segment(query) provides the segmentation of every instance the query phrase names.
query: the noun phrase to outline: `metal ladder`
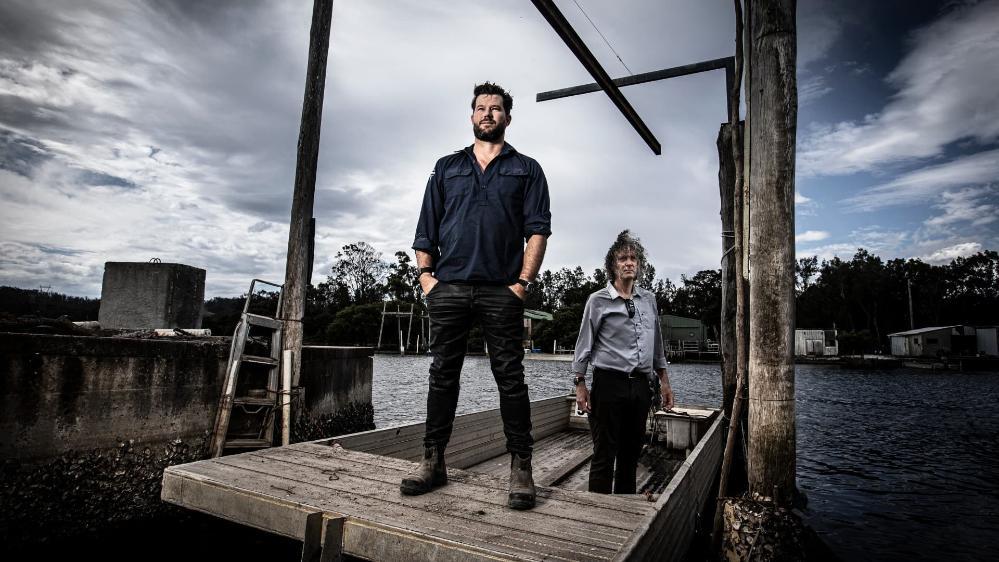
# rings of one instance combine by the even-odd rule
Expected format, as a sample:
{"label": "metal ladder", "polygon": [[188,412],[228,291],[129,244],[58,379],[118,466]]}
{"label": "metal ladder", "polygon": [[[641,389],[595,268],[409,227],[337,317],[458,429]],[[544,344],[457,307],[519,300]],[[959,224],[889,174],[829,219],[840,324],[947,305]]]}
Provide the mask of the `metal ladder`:
{"label": "metal ladder", "polygon": [[[237,325],[232,342],[214,428],[209,445],[209,456],[213,458],[221,456],[226,449],[255,449],[272,447],[274,443],[274,423],[280,395],[278,385],[280,379],[282,332],[283,323],[275,317],[280,314],[283,294],[283,285],[256,279],[252,279],[240,321]],[[278,287],[278,302],[274,317],[252,314],[249,310],[255,287],[257,283]],[[254,327],[269,333],[269,352],[267,356],[245,354],[246,344]],[[253,385],[263,383],[259,367],[251,367],[255,372],[242,373],[244,365],[256,366],[261,365],[266,366],[266,388],[246,388]],[[234,409],[242,422],[236,427],[230,427]],[[240,385],[241,373],[246,380]],[[244,392],[239,397],[237,391]]]}

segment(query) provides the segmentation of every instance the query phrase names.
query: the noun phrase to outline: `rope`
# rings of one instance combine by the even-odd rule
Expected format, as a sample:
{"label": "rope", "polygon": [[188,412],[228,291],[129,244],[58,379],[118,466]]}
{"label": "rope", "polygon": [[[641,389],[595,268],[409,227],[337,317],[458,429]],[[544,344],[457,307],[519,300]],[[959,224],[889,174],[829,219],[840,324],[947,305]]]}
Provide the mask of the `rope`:
{"label": "rope", "polygon": [[617,58],[626,69],[630,75],[635,75],[626,64],[621,57],[612,46],[593,21],[583,9],[576,0],[572,0],[580,11],[582,13],[604,41]]}

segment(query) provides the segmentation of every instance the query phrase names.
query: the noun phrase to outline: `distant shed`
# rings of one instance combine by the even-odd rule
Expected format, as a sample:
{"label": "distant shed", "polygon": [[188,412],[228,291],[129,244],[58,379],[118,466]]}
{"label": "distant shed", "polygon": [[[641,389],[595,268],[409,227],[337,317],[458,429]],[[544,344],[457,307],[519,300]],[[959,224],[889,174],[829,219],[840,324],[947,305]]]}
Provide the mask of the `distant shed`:
{"label": "distant shed", "polygon": [[838,342],[836,330],[795,330],[795,356],[834,356],[838,355]]}
{"label": "distant shed", "polygon": [[959,354],[967,354],[972,355],[977,352],[978,346],[975,327],[960,325],[929,327],[889,334],[892,355],[904,357],[936,357],[940,355]]}
{"label": "distant shed", "polygon": [[995,326],[987,326],[985,327],[976,327],[977,350],[979,354],[989,356],[999,356],[999,341],[996,340],[999,335],[999,327]]}
{"label": "distant shed", "polygon": [[681,342],[686,341],[698,342],[699,343],[707,339],[707,331],[705,326],[701,320],[669,314],[660,315],[660,322],[664,340]]}

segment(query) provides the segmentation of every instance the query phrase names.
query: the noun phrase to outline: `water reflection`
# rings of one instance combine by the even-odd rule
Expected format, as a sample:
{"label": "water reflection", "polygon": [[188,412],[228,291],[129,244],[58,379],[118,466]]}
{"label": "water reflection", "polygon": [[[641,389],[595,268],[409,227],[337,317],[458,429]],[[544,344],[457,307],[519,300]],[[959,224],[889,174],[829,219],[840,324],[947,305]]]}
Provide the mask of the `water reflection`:
{"label": "water reflection", "polygon": [[[999,413],[995,403],[999,393],[999,374],[928,373],[920,371],[854,371],[808,365],[796,368],[798,485],[810,500],[804,515],[835,551],[847,560],[990,559],[999,549]],[[424,420],[429,357],[376,356],[373,388],[376,426],[381,427]],[[671,380],[679,403],[717,405],[722,392],[718,365],[679,364],[671,366]],[[498,397],[486,357],[469,357],[464,364],[458,413],[498,407]],[[572,390],[569,362],[527,361],[524,366],[532,400],[567,394]]]}

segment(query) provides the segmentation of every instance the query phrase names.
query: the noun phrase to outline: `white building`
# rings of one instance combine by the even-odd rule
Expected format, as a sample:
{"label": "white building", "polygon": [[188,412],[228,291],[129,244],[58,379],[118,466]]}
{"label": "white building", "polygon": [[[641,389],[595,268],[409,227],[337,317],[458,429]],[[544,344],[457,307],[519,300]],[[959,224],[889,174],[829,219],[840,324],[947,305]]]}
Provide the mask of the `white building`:
{"label": "white building", "polygon": [[838,355],[838,343],[836,330],[795,330],[795,356],[834,356]]}
{"label": "white building", "polygon": [[974,355],[978,347],[975,328],[970,326],[955,325],[951,326],[929,327],[889,334],[892,355],[904,357],[936,357],[940,355],[961,354]]}
{"label": "white building", "polygon": [[999,329],[995,326],[987,327],[976,327],[977,350],[979,354],[990,356],[999,356],[999,341],[997,341]]}

